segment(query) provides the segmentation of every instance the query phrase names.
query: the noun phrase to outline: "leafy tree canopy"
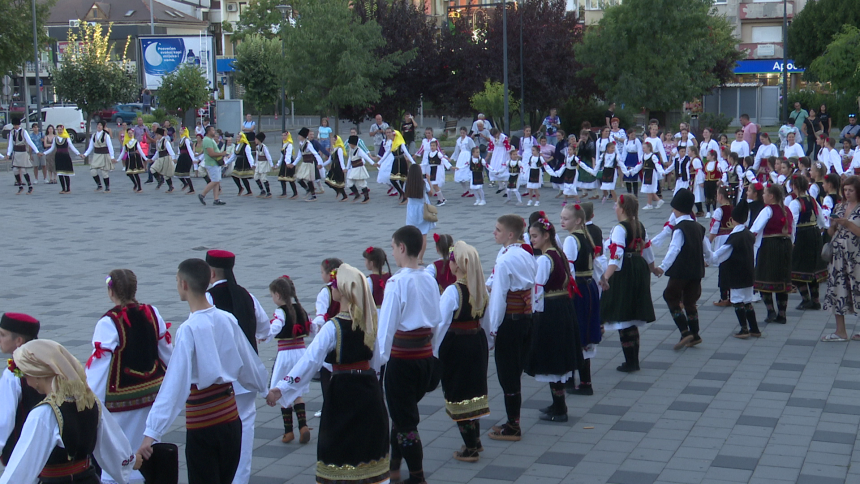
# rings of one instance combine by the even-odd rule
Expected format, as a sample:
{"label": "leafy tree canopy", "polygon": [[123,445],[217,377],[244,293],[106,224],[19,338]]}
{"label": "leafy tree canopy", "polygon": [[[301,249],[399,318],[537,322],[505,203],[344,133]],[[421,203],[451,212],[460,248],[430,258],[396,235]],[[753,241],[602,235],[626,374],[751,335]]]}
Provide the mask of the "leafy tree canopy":
{"label": "leafy tree canopy", "polygon": [[[484,86],[484,90],[473,95],[470,99],[472,109],[478,112],[484,113],[490,118],[494,126],[502,126],[502,131],[508,131],[509,127],[505,126],[503,122],[504,110],[504,87],[502,83],[487,80]],[[514,112],[519,109],[519,100],[513,97],[513,93],[509,93],[509,112]]]}
{"label": "leafy tree canopy", "polygon": [[828,80],[835,90],[848,92],[856,96],[860,91],[860,62],[858,58],[857,49],[860,44],[860,29],[851,25],[845,25],[842,30],[827,47],[824,53],[812,62],[811,68],[817,77]]}
{"label": "leafy tree canopy", "polygon": [[[3,20],[0,24],[0,76],[19,72],[25,62],[34,60],[33,36],[33,21],[31,0],[0,0],[0,10],[3,16]],[[47,46],[50,41],[46,31],[43,27],[56,0],[45,0],[36,3],[36,15],[38,39],[41,48]]]}
{"label": "leafy tree canopy", "polygon": [[283,15],[276,7],[279,5],[284,4],[286,0],[252,0],[242,11],[239,22],[237,23],[233,39],[240,41],[251,35],[261,35],[268,38],[273,38],[278,36],[282,25],[284,21]]}
{"label": "leafy tree canopy", "polygon": [[587,29],[582,43],[574,47],[578,60],[587,66],[579,74],[591,78],[610,100],[652,110],[667,110],[680,106],[684,101],[700,97],[731,78],[733,65],[744,56],[737,49],[732,27],[725,18],[711,14],[712,0],[626,0],[623,4],[607,8],[597,26]]}
{"label": "leafy tree canopy", "polygon": [[200,66],[189,64],[182,64],[178,69],[164,76],[159,91],[160,104],[170,110],[182,111],[183,114],[202,106],[209,100],[210,95],[205,72]]}
{"label": "leafy tree canopy", "polygon": [[244,42],[237,46],[235,63],[236,73],[236,81],[245,88],[245,98],[258,109],[276,102],[280,94],[281,80],[284,67],[282,55],[282,46],[280,40],[276,38],[267,38],[258,34],[254,34],[246,37]]}
{"label": "leafy tree canopy", "polygon": [[796,65],[802,67],[810,67],[815,59],[824,53],[829,44],[833,41],[835,36],[841,32],[844,25],[860,27],[860,9],[856,2],[841,0],[817,0],[807,1],[803,10],[796,14],[790,25],[787,33],[788,39],[788,52]]}

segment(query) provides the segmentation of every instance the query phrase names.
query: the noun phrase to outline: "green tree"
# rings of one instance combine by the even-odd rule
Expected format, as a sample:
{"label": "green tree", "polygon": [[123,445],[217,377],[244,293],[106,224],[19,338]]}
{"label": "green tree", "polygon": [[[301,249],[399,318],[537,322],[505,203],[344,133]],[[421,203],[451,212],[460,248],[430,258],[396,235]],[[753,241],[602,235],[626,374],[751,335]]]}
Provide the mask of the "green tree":
{"label": "green tree", "polygon": [[805,7],[794,16],[787,33],[788,41],[788,53],[796,66],[805,67],[810,67],[815,59],[823,54],[836,35],[840,33],[844,25],[860,27],[860,9],[856,2],[841,0],[818,0],[816,1],[807,1]]}
{"label": "green tree", "polygon": [[586,66],[579,75],[592,78],[609,100],[652,110],[667,110],[680,106],[684,101],[699,97],[731,78],[734,64],[745,55],[736,49],[737,43],[732,27],[723,16],[711,15],[712,0],[625,0],[623,4],[607,8],[597,26],[587,29],[582,43],[575,47],[576,58]]}
{"label": "green tree", "polygon": [[283,21],[283,14],[275,7],[290,2],[286,0],[252,0],[242,11],[239,22],[237,23],[233,39],[240,41],[244,41],[248,36],[255,35],[261,35],[267,38],[273,38],[278,36],[280,30],[280,26]]}
{"label": "green tree", "polygon": [[856,95],[860,92],[860,61],[857,54],[857,47],[860,43],[860,29],[851,25],[845,25],[842,30],[827,47],[824,53],[813,61],[810,67],[813,72],[818,78],[829,81],[834,90],[847,92]]}
{"label": "green tree", "polygon": [[[87,121],[99,110],[107,108],[117,103],[132,101],[136,97],[138,82],[133,70],[129,69],[129,64],[125,55],[120,59],[112,59],[111,54],[114,49],[114,43],[109,42],[111,24],[104,32],[101,24],[92,25],[81,22],[80,34],[69,31],[69,49],[64,56],[63,61],[54,72],[53,79],[59,97],[76,105],[86,116]],[[87,134],[89,134],[89,123],[86,123]]]}
{"label": "green tree", "polygon": [[[491,120],[493,126],[501,126],[502,132],[509,132],[509,126],[503,126],[504,106],[504,87],[503,83],[486,80],[484,86],[484,90],[477,93],[470,97],[470,102],[472,109],[478,112],[485,113]],[[509,90],[509,112],[514,114],[519,108],[519,100],[515,99]]]}
{"label": "green tree", "polygon": [[[31,0],[0,0],[0,12],[3,12],[3,20],[0,24],[0,76],[14,73],[19,71],[24,63],[34,59],[33,36],[33,21]],[[50,40],[44,27],[45,23],[56,0],[46,0],[36,3],[36,18],[38,37],[40,48],[48,45]]]}
{"label": "green tree", "polygon": [[185,119],[186,113],[192,112],[197,108],[202,106],[209,100],[210,95],[205,72],[200,66],[189,64],[183,64],[180,68],[164,76],[159,91],[160,104],[165,108],[181,112],[181,118]]}
{"label": "green tree", "polygon": [[238,45],[236,51],[236,59],[234,63],[236,81],[245,88],[244,98],[257,108],[258,115],[262,114],[263,107],[276,103],[279,98],[283,71],[282,47],[280,40],[273,38],[267,38],[257,33],[246,37],[244,42]]}
{"label": "green tree", "polygon": [[[286,46],[284,65],[289,67],[284,69],[288,92],[314,100],[316,109],[325,114],[337,113],[340,106],[367,106],[379,101],[383,91],[383,79],[393,74],[397,68],[414,56],[414,52],[396,52],[385,55],[378,54],[377,49],[385,43],[379,26],[374,19],[362,24],[350,10],[350,0],[296,0],[291,4],[298,14],[294,26],[284,29],[283,35]],[[336,131],[339,124],[333,123]]]}

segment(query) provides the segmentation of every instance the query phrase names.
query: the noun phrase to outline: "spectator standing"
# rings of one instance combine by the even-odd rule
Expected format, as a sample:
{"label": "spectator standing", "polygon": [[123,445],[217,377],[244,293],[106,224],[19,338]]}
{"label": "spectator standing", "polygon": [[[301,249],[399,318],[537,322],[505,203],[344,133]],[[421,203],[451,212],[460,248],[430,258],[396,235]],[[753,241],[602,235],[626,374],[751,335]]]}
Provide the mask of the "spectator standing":
{"label": "spectator standing", "polygon": [[810,157],[816,148],[816,141],[819,135],[823,133],[821,129],[821,124],[814,110],[810,110],[807,117],[804,122],[802,130],[805,132],[807,145],[805,154]]}
{"label": "spectator standing", "polygon": [[166,136],[171,143],[174,141],[175,137],[175,128],[171,126],[171,124],[169,120],[165,120],[163,124],[163,127],[165,131],[166,135]]}
{"label": "spectator standing", "polygon": [[473,122],[471,130],[470,135],[473,135],[478,132],[478,122],[483,123],[483,127],[488,131],[492,129],[492,124],[488,121],[483,113],[479,113],[476,120]]}
{"label": "spectator standing", "polygon": [[[823,308],[833,310],[836,321],[836,329],[834,333],[824,336],[821,341],[830,342],[843,342],[848,340],[845,324],[845,314],[860,314],[860,291],[857,286],[860,282],[860,205],[857,198],[860,193],[860,179],[856,176],[849,176],[842,185],[843,202],[837,205],[831,213],[828,233],[831,237],[832,258],[828,266],[828,285]],[[853,340],[860,340],[860,333],[851,336]]]}
{"label": "spectator standing", "polygon": [[378,114],[375,117],[375,121],[371,126],[369,133],[373,137],[374,151],[374,156],[381,157],[383,154],[383,146],[385,142],[385,132],[389,127],[388,123],[383,121],[382,115]]}
{"label": "spectator standing", "polygon": [[43,138],[43,134],[39,130],[38,123],[32,123],[30,137],[37,149],[35,150],[31,150],[30,157],[34,172],[34,184],[38,184],[38,174],[41,169],[43,175],[43,183],[47,183],[47,170],[45,157],[39,154],[44,151],[42,142]]}
{"label": "spectator standing", "polygon": [[491,135],[490,130],[484,123],[484,121],[478,120],[474,127],[472,136],[476,144],[480,150],[480,155],[482,159],[486,159],[487,151]]}
{"label": "spectator standing", "polygon": [[151,93],[148,89],[144,89],[141,96],[142,110],[143,114],[151,114],[152,97]]}
{"label": "spectator standing", "polygon": [[332,129],[329,125],[329,120],[327,117],[323,117],[320,124],[321,124],[318,128],[318,142],[328,151],[330,151],[332,145],[331,141]]}
{"label": "spectator standing", "polygon": [[794,110],[789,115],[789,119],[794,120],[794,125],[800,127],[798,126],[803,126],[805,120],[809,115],[807,111],[803,109],[800,102],[794,102]]}
{"label": "spectator standing", "polygon": [[[52,153],[45,156],[45,161],[50,179],[49,184],[57,184],[57,175],[55,163],[55,153]],[[45,135],[42,139],[42,143],[43,153],[52,146],[54,139],[56,136],[54,125],[48,125],[46,128]]]}
{"label": "spectator standing", "polygon": [[740,121],[743,131],[743,141],[746,141],[750,150],[754,150],[756,147],[756,143],[758,132],[758,126],[750,121],[750,118],[748,114],[742,114],[740,117]]}
{"label": "spectator standing", "polygon": [[150,134],[148,127],[145,126],[142,117],[137,117],[137,124],[133,128],[134,136],[137,141],[142,144],[144,149],[148,149],[148,138]]}
{"label": "spectator standing", "polygon": [[850,140],[853,148],[857,148],[857,137],[860,132],[860,125],[857,124],[856,114],[848,114],[849,124],[844,127],[840,133],[840,141]]}
{"label": "spectator standing", "polygon": [[221,190],[220,183],[222,172],[223,161],[219,161],[229,152],[220,150],[215,139],[215,128],[209,128],[202,142],[203,152],[203,165],[209,177],[210,181],[198,197],[202,204],[206,206],[205,197],[209,191],[213,191],[214,205],[225,205],[226,203],[220,200],[220,196]]}
{"label": "spectator standing", "polygon": [[[251,113],[246,114],[246,118],[242,126],[242,132],[246,134],[255,134],[256,130],[256,124],[253,120]],[[205,132],[204,135],[205,137]]]}
{"label": "spectator standing", "polygon": [[150,130],[146,133],[147,143],[148,148],[147,157],[149,160],[147,163],[147,169],[148,179],[146,183],[153,183],[154,179],[152,171],[150,169],[153,163],[152,159],[155,157],[156,149],[156,140],[154,137],[157,131],[160,127],[159,123],[152,123]]}
{"label": "spectator standing", "polygon": [[404,140],[407,145],[410,152],[414,152],[415,132],[415,124],[414,119],[411,113],[407,112],[404,116],[400,131],[403,136]]}
{"label": "spectator standing", "polygon": [[[605,123],[605,127],[610,127],[612,118],[615,117],[615,110],[616,104],[615,102],[611,102],[608,107],[607,111],[604,113]],[[589,128],[590,130],[590,125]]]}
{"label": "spectator standing", "polygon": [[542,125],[546,135],[548,143],[554,146],[558,143],[557,133],[561,123],[560,119],[557,115],[557,110],[552,107],[548,116],[544,118]]}
{"label": "spectator standing", "polygon": [[826,136],[829,137],[832,126],[832,121],[825,104],[822,104],[819,109],[818,114],[818,119],[820,120],[823,131]]}
{"label": "spectator standing", "polygon": [[787,143],[787,138],[789,134],[794,133],[795,135],[795,140],[801,139],[801,134],[799,129],[795,126],[795,122],[793,118],[789,118],[785,124],[779,129],[778,133],[780,140],[780,151],[784,153]]}

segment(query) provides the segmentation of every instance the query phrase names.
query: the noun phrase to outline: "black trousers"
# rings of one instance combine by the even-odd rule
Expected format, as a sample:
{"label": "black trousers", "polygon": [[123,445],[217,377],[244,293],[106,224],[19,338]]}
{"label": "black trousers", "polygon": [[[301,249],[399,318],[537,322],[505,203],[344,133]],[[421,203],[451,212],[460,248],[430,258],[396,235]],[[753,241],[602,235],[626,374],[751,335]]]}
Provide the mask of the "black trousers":
{"label": "black trousers", "polygon": [[526,318],[514,320],[511,315],[506,315],[497,333],[495,340],[495,352],[494,356],[497,369],[498,378],[504,394],[508,395],[520,393],[521,389],[521,378],[528,355],[530,345],[532,325],[532,320],[529,314]]}
{"label": "black trousers", "polygon": [[234,421],[202,429],[188,430],[186,440],[186,455],[189,484],[231,484],[238,467],[241,452],[242,424],[240,418]]}
{"label": "black trousers", "polygon": [[420,420],[418,405],[430,386],[434,368],[434,358],[428,358],[411,360],[396,358],[391,358],[387,363],[384,377],[385,395],[391,419],[393,424],[392,428],[399,432],[407,432],[416,430]]}

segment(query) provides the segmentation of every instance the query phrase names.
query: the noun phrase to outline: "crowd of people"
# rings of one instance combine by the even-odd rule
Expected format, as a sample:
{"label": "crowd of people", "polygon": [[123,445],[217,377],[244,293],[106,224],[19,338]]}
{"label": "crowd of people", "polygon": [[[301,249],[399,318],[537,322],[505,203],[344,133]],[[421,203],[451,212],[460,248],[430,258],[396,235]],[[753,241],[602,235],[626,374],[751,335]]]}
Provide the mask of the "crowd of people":
{"label": "crowd of people", "polygon": [[[623,356],[618,372],[639,372],[640,330],[656,319],[651,294],[651,276],[669,278],[662,296],[678,331],[677,351],[705,343],[697,314],[707,267],[718,272],[719,306],[732,306],[739,325],[733,336],[742,340],[763,336],[755,301],[765,305],[764,323],[787,324],[789,294],[799,294],[798,311],[832,310],[838,325],[822,342],[849,341],[844,316],[860,312],[860,166],[857,155],[830,158],[835,143],[825,142],[813,160],[798,148],[794,132],[780,148],[744,116],[732,143],[705,127],[699,142],[684,123],[675,135],[652,121],[641,138],[635,129],[622,130],[614,115],[595,137],[587,125],[577,136],[565,136],[556,113],[550,113],[535,138],[528,128],[520,139],[509,139],[480,116],[472,128],[462,127],[450,162],[429,129],[413,157],[403,133],[375,120],[373,152],[353,133],[346,142],[330,132],[328,148],[307,128],[284,134],[277,164],[253,125],[244,128],[232,150],[218,142],[215,128],[207,125],[196,142],[181,128],[175,152],[165,126],[129,128],[118,156],[101,124],[84,152],[99,190],[109,191],[112,163],[119,158],[138,193],[144,171],[172,191],[175,176],[194,194],[190,173],[203,169],[208,182],[198,200],[211,192],[219,205],[221,176],[233,176],[240,195],[252,194],[251,178],[264,198],[272,196],[267,175],[276,166],[284,197],[299,184],[313,202],[324,180],[340,198],[368,202],[367,165],[380,165],[378,179],[407,206],[407,225],[392,233],[390,249],[372,246],[362,251],[367,275],[333,255],[320,262],[321,287],[313,308],[304,308],[288,275],[269,282],[273,312],[240,285],[232,272],[237,256],[221,249],[179,264],[176,276],[178,298],[189,303],[190,317],[172,334],[156,308],[136,300],[137,276],[129,269],[115,269],[106,277],[106,296],[112,306],[94,326],[91,356],[84,366],[56,342],[38,338],[39,320],[23,313],[5,313],[0,320],[0,351],[13,354],[0,380],[0,448],[5,469],[0,482],[98,482],[99,476],[124,484],[135,471],[154,482],[177,482],[177,448],[162,440],[184,407],[189,483],[247,483],[250,479],[257,394],[267,392],[267,404],[281,407],[285,444],[312,440],[303,398],[318,371],[323,397],[317,442],[317,482],[425,482],[418,403],[441,384],[446,409],[464,441],[452,458],[465,462],[479,462],[482,439],[521,441],[522,374],[548,385],[552,404],[538,412],[541,421],[568,422],[567,395],[594,395],[590,364],[606,331],[618,330]],[[510,202],[526,188],[530,206],[539,206],[544,172],[564,200],[559,214],[502,215],[494,223],[493,238],[500,246],[491,275],[485,278],[479,252],[464,239],[433,233],[434,263],[424,264],[427,236],[436,226],[431,196],[442,206],[446,168],[484,206],[484,174]],[[490,349],[503,395],[504,421],[483,432],[479,421],[491,413],[487,385]],[[77,152],[60,126],[49,147],[64,191],[69,191],[66,157]],[[648,234],[639,211],[658,208],[671,187],[671,216],[658,234]],[[613,203],[616,219],[607,236],[593,221],[596,200]],[[274,342],[279,349],[270,380],[257,352],[260,345]],[[10,156],[38,146],[23,129],[10,134]],[[30,184],[26,168],[13,163],[20,182]],[[669,244],[660,262],[652,248]],[[391,273],[387,250],[399,270]],[[648,200],[640,209],[639,190]],[[823,303],[820,283],[827,282]]]}

